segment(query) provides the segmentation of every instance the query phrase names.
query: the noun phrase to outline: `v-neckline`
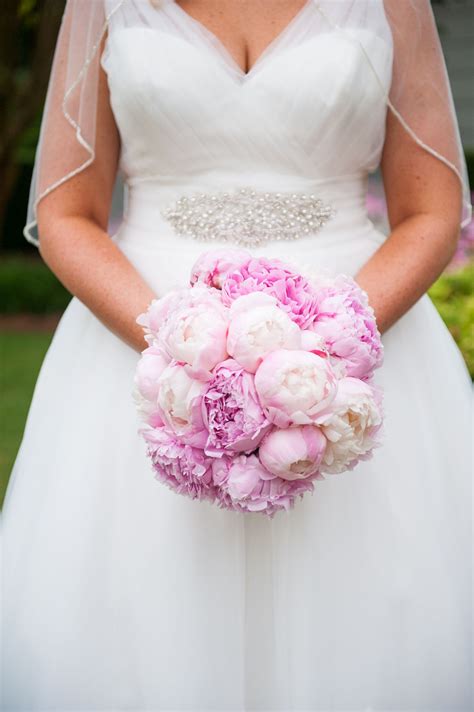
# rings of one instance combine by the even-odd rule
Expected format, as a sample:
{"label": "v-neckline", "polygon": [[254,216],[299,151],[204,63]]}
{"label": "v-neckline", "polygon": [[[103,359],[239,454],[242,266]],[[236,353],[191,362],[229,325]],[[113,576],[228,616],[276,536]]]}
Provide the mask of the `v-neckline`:
{"label": "v-neckline", "polygon": [[249,69],[248,71],[244,71],[222,40],[202,22],[195,18],[182,8],[176,0],[170,0],[171,5],[194,27],[202,33],[218,47],[221,53],[239,76],[242,82],[249,80],[260,66],[263,61],[284,39],[289,33],[301,20],[315,0],[307,0],[303,5],[282,29],[266,46]]}

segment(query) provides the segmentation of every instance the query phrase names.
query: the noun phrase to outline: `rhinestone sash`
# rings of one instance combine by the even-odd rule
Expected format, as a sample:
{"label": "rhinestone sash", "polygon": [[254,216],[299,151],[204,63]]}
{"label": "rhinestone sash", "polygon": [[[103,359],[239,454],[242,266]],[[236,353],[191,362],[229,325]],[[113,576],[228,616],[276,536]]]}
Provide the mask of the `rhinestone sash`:
{"label": "rhinestone sash", "polygon": [[335,209],[313,194],[289,192],[267,192],[248,187],[242,187],[232,191],[210,192],[197,192],[182,196],[169,205],[160,208],[161,215],[172,224],[178,234],[200,240],[229,242],[251,247],[272,240],[294,240],[320,230],[335,213]]}

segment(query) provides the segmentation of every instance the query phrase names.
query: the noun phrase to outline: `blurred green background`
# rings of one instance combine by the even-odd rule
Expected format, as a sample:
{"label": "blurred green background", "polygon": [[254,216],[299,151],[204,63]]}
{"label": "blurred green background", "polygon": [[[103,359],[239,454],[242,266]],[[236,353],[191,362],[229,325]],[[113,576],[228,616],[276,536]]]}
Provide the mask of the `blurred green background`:
{"label": "blurred green background", "polygon": [[[0,386],[0,503],[20,443],[37,375],[58,321],[71,296],[41,259],[36,247],[27,242],[22,233],[25,220],[34,155],[53,51],[65,0],[2,0],[0,34],[0,352],[1,365]],[[474,154],[473,123],[474,89],[471,54],[474,31],[473,0],[441,0],[433,5],[451,80],[472,186],[474,175]],[[463,354],[474,378],[474,293],[474,227],[472,223],[462,233],[457,253],[443,274],[428,291]],[[383,221],[384,205],[381,186],[376,177],[371,181],[368,208],[374,222]]]}

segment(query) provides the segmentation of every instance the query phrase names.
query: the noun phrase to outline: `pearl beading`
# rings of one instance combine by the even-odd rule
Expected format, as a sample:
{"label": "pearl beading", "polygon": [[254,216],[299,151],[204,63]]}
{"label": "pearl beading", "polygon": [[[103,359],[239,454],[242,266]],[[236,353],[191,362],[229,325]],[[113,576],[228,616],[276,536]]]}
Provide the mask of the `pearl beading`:
{"label": "pearl beading", "polygon": [[197,192],[182,196],[171,204],[160,209],[162,216],[171,223],[178,234],[206,241],[223,241],[248,246],[254,246],[272,240],[294,240],[320,230],[336,212],[333,207],[325,203],[314,194],[287,192],[263,192],[250,187],[243,187],[232,191],[211,193]]}

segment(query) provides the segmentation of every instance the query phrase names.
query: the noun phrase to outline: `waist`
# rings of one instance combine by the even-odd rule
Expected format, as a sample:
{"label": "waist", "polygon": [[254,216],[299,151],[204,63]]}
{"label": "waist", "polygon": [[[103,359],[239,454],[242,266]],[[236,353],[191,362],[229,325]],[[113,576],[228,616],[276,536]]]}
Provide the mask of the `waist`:
{"label": "waist", "polygon": [[209,249],[209,242],[216,246],[238,244],[247,248],[283,240],[318,238],[323,235],[354,236],[357,231],[366,230],[369,223],[366,206],[367,178],[365,174],[354,174],[327,179],[310,180],[306,178],[273,174],[255,174],[245,178],[231,174],[208,174],[186,181],[172,182],[169,177],[130,181],[127,190],[122,239],[139,243],[143,246],[152,247],[156,242],[174,236],[196,238],[204,249]]}
{"label": "waist", "polygon": [[[234,192],[242,187],[270,193],[263,203],[272,208],[276,192],[297,195],[289,203],[300,205],[298,201],[302,194],[311,196],[334,209],[334,214],[316,231],[310,231],[295,239],[280,239],[279,228],[268,227],[267,238],[252,246],[243,245],[256,255],[277,258],[301,268],[323,269],[354,274],[385,240],[386,236],[374,227],[367,214],[366,203],[367,180],[363,175],[340,177],[336,179],[312,182],[304,179],[285,179],[279,175],[252,176],[252,180],[236,181],[235,175],[200,178],[194,182],[174,184],[168,179],[138,182],[128,186],[124,219],[117,233],[112,237],[158,295],[162,295],[171,289],[188,285],[191,267],[202,253],[213,248],[233,248],[235,244],[214,235],[208,240],[195,239],[191,236],[180,234],[171,221],[164,217],[162,211],[183,197],[197,191],[205,194],[207,198],[223,191],[233,194],[229,204],[235,209],[234,199],[239,204]],[[234,234],[226,222],[227,211],[225,199],[217,210],[220,231],[227,237]],[[280,197],[278,211],[281,218]],[[249,201],[255,206],[255,197]],[[242,199],[247,202],[248,195]]]}

